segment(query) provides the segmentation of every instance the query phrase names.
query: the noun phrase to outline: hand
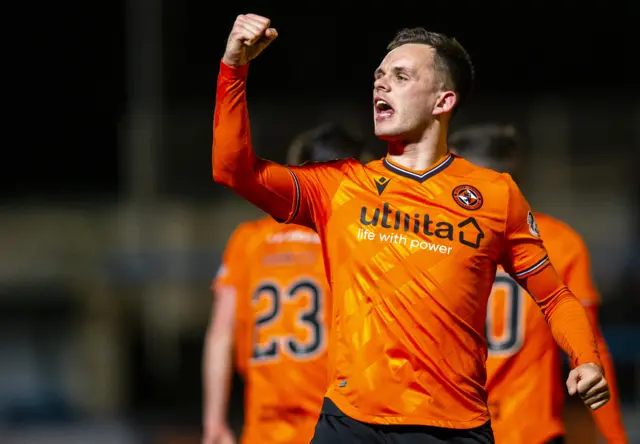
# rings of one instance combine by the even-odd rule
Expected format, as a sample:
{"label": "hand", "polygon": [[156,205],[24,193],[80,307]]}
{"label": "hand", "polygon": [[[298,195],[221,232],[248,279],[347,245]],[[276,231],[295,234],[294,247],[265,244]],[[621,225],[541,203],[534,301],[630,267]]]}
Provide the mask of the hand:
{"label": "hand", "polygon": [[270,20],[264,17],[254,14],[238,15],[228,39],[226,49],[223,58],[223,62],[229,66],[238,67],[246,64],[260,54],[278,35],[276,28],[270,28]]}
{"label": "hand", "polygon": [[586,363],[577,367],[570,372],[566,382],[568,393],[572,396],[577,393],[588,408],[592,410],[597,410],[608,402],[610,398],[610,394],[607,382],[599,366],[593,363]]}
{"label": "hand", "polygon": [[227,425],[206,430],[202,440],[202,444],[236,444],[236,439],[233,433]]}

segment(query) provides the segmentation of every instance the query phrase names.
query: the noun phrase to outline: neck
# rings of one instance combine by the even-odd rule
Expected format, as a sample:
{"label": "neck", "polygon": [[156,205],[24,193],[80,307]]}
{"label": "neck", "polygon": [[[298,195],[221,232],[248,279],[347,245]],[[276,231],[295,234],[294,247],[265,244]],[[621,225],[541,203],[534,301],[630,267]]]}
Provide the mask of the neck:
{"label": "neck", "polygon": [[427,129],[419,141],[413,142],[390,141],[388,147],[388,158],[395,163],[409,170],[420,171],[426,170],[436,163],[449,153],[446,138],[446,128],[436,124]]}

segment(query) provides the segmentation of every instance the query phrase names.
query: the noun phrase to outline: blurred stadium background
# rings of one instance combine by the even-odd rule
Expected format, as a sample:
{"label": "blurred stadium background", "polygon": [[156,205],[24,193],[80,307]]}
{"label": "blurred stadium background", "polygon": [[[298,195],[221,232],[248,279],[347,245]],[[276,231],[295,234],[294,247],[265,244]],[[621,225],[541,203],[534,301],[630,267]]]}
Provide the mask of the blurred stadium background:
{"label": "blurred stadium background", "polygon": [[[419,26],[456,35],[472,54],[478,71],[476,93],[454,124],[494,121],[515,123],[528,138],[527,169],[522,186],[532,205],[571,224],[586,240],[592,252],[593,272],[602,294],[602,324],[615,360],[630,442],[640,443],[640,177],[640,97],[634,59],[638,42],[633,15],[608,4],[594,11],[572,1],[563,12],[539,3],[486,8],[456,2],[353,5],[327,2],[287,8],[252,2],[232,6],[192,0],[125,0],[87,4],[80,9],[68,4],[50,3],[39,8],[23,51],[25,94],[33,95],[22,142],[4,165],[0,212],[0,443],[184,444],[200,442],[201,346],[210,311],[209,286],[228,236],[237,223],[257,216],[259,212],[213,182],[210,173],[211,119],[218,65],[229,29],[238,13],[254,12],[271,17],[281,37],[251,68],[249,90],[255,148],[262,156],[283,162],[288,141],[299,131],[327,120],[344,122],[369,140],[371,150],[381,155],[383,147],[371,137],[370,81],[387,42],[400,27]],[[594,444],[593,424],[583,406],[567,402],[570,444]],[[236,381],[230,415],[234,427],[242,426],[241,383]]]}

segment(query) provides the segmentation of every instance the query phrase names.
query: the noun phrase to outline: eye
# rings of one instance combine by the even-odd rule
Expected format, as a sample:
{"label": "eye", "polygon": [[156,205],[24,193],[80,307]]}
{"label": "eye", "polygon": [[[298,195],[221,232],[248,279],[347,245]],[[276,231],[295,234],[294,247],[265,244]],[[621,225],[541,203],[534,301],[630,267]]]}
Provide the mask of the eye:
{"label": "eye", "polygon": [[396,75],[396,79],[400,81],[405,81],[409,79],[404,75],[402,74],[397,74],[399,75]]}

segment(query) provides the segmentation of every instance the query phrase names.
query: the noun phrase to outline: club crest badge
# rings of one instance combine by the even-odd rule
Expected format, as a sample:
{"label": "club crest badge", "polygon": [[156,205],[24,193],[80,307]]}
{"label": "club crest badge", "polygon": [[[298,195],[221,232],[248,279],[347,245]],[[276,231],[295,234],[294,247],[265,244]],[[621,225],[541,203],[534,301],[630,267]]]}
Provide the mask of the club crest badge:
{"label": "club crest badge", "polygon": [[527,217],[527,223],[529,227],[529,230],[531,234],[537,237],[541,237],[534,217],[531,211],[529,211]]}
{"label": "club crest badge", "polygon": [[473,186],[469,185],[461,185],[456,187],[453,191],[452,196],[455,202],[461,207],[467,210],[475,211],[482,207],[483,203],[483,197],[479,190]]}

